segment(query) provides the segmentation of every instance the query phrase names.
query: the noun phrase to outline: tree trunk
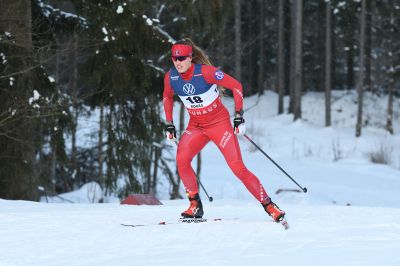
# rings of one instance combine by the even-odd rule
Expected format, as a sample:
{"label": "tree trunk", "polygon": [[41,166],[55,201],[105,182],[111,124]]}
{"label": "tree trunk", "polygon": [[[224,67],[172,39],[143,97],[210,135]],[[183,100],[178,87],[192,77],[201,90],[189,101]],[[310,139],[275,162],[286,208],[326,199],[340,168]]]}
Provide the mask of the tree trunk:
{"label": "tree trunk", "polygon": [[325,66],[325,126],[327,127],[331,126],[331,84],[332,71],[331,67],[332,63],[332,37],[331,39],[332,33],[332,14],[330,2],[326,2],[326,37],[325,42],[326,47]]}
{"label": "tree trunk", "polygon": [[365,57],[366,55],[365,62],[365,82],[367,92],[372,90],[371,69],[371,55],[372,35],[372,27],[371,4],[372,4],[371,0],[367,0],[366,3],[366,34],[365,53]]}
{"label": "tree trunk", "polygon": [[[56,149],[55,140],[54,140],[52,141],[51,142],[51,154],[50,173],[50,177],[52,181],[53,181],[57,180],[56,175],[57,158],[56,153]],[[55,188],[56,182],[53,182],[54,186],[54,192],[56,192],[56,186]],[[53,135],[50,137],[54,139],[54,135]]]}
{"label": "tree trunk", "polygon": [[158,174],[158,170],[161,153],[161,149],[157,147],[154,147],[154,154],[153,171],[152,178],[150,186],[150,190],[149,193],[153,195],[156,195],[157,193],[157,186]]}
{"label": "tree trunk", "polygon": [[302,86],[302,28],[302,20],[303,4],[303,0],[298,0],[294,1],[295,11],[295,30],[294,34],[295,36],[295,40],[294,44],[295,46],[294,52],[295,56],[294,75],[294,120],[301,119],[301,108]]}
{"label": "tree trunk", "polygon": [[345,29],[345,41],[346,59],[346,65],[347,69],[346,78],[346,86],[347,90],[352,90],[354,87],[354,46],[355,44],[353,40],[354,31],[354,27],[353,24],[355,23],[355,19],[351,17],[347,17],[346,19],[348,20],[347,26]]}
{"label": "tree trunk", "polygon": [[[150,157],[148,171],[146,171],[147,173],[144,178],[145,180],[143,183],[143,193],[148,194],[150,193],[154,170],[155,166],[153,162],[155,161],[155,153],[157,148],[152,145],[150,146],[150,150],[149,159]],[[152,171],[152,165],[153,167],[153,174]]]}
{"label": "tree trunk", "polygon": [[389,60],[389,70],[387,74],[388,78],[388,100],[387,115],[386,128],[390,134],[394,134],[393,123],[393,94],[395,86],[395,66],[394,57],[393,59],[395,52],[394,47],[395,47],[394,43],[396,34],[396,28],[395,21],[393,13],[393,10],[391,10],[390,19],[390,33],[388,42],[388,50],[387,54],[389,55],[388,62]]}
{"label": "tree trunk", "polygon": [[352,90],[354,87],[354,52],[353,43],[351,42],[349,43],[348,44],[348,48],[346,60],[347,68],[347,78],[346,82],[347,86],[346,85],[347,90]]}
{"label": "tree trunk", "polygon": [[290,53],[289,74],[289,107],[288,109],[289,113],[294,113],[295,99],[295,71],[296,55],[295,57],[296,40],[295,36],[296,30],[296,10],[295,6],[297,0],[293,0],[291,1],[290,2],[290,36]]}
{"label": "tree trunk", "polygon": [[241,47],[242,49],[241,40],[241,0],[235,0],[235,78],[240,81],[241,81],[241,77],[242,73],[241,72],[241,52],[242,54]]}
{"label": "tree trunk", "polygon": [[[332,41],[331,43],[332,47],[331,48],[331,58],[333,59],[331,65],[331,86],[332,88],[336,88],[337,86],[337,77],[336,72],[337,74],[336,60],[335,60],[337,53],[336,46],[337,48],[337,39],[335,35],[334,33],[333,35],[333,28],[331,32],[331,37]],[[331,15],[331,25],[336,25],[336,17]]]}
{"label": "tree trunk", "polygon": [[285,37],[284,26],[284,0],[279,0],[279,4],[278,15],[279,16],[278,23],[278,63],[278,71],[277,75],[278,87],[278,95],[279,93],[278,102],[278,114],[283,114],[284,110],[284,101],[285,72],[285,66],[284,41]]}
{"label": "tree trunk", "polygon": [[114,104],[113,99],[111,99],[109,107],[109,112],[107,116],[107,158],[106,162],[107,166],[106,174],[105,187],[105,195],[110,195],[113,190],[114,178],[118,176],[118,174],[113,170],[116,170],[115,163],[114,149],[115,141],[113,126]]}
{"label": "tree trunk", "polygon": [[265,78],[264,67],[265,58],[264,51],[264,31],[265,17],[265,13],[264,8],[265,10],[264,0],[260,0],[260,5],[259,26],[259,31],[260,36],[259,43],[259,55],[258,57],[259,61],[258,82],[258,93],[259,95],[263,94],[264,88],[264,76]]}
{"label": "tree trunk", "polygon": [[[247,77],[243,77],[246,81],[241,83],[247,88],[245,92],[251,95],[258,93],[258,89],[255,84],[257,84],[254,79],[254,72],[256,68],[255,66],[255,62],[258,61],[258,58],[254,59],[253,45],[251,41],[254,37],[255,33],[254,26],[252,22],[254,19],[254,9],[252,1],[247,1],[246,4],[247,11],[246,9],[247,18],[240,18],[244,20],[248,19],[246,23],[244,23],[247,27],[240,28],[244,39],[247,40],[243,45],[246,49],[246,59],[243,64],[241,62],[241,69],[243,68],[245,69],[244,74],[248,73]],[[257,58],[259,56],[256,54]]]}
{"label": "tree trunk", "polygon": [[99,127],[98,138],[98,162],[99,166],[98,175],[98,180],[100,184],[103,184],[104,182],[103,164],[104,162],[103,143],[104,143],[103,139],[104,131],[104,106],[102,102],[101,102],[99,107],[100,107]]}
{"label": "tree trunk", "polygon": [[361,5],[362,7],[361,12],[360,35],[359,43],[360,47],[359,58],[360,63],[359,72],[359,76],[357,84],[358,98],[358,111],[357,116],[356,133],[356,137],[360,137],[362,132],[363,106],[364,81],[365,61],[365,33],[366,27],[365,23],[366,19],[366,0],[361,0]]}
{"label": "tree trunk", "polygon": [[394,84],[394,80],[389,84],[388,91],[388,102],[387,115],[387,119],[386,128],[389,133],[392,134],[394,133],[393,126],[393,94]]}
{"label": "tree trunk", "polygon": [[[74,30],[73,39],[74,44],[73,51],[73,73],[70,87],[71,91],[71,95],[73,107],[73,119],[71,147],[71,163],[73,171],[75,176],[79,174],[79,169],[77,159],[77,154],[76,137],[79,114],[78,85],[78,35]],[[61,52],[57,50],[57,57],[59,57]],[[59,70],[59,61],[57,64],[57,73]],[[58,83],[60,80],[58,77]]]}

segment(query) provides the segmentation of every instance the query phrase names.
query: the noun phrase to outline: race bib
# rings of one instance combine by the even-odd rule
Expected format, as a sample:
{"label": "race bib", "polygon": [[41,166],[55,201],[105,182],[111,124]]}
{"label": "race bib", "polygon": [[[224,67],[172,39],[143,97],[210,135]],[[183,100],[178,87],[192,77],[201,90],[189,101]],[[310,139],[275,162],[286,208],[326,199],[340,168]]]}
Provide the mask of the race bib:
{"label": "race bib", "polygon": [[[198,109],[206,107],[213,103],[219,96],[219,91],[216,84],[215,86],[215,84],[210,87],[210,89],[205,92],[201,94],[195,94],[195,93],[191,95],[179,96],[186,108],[193,109]],[[185,87],[190,87],[191,91],[191,92],[196,89],[189,86],[187,86],[188,82]],[[186,89],[190,89],[188,88],[183,88]]]}

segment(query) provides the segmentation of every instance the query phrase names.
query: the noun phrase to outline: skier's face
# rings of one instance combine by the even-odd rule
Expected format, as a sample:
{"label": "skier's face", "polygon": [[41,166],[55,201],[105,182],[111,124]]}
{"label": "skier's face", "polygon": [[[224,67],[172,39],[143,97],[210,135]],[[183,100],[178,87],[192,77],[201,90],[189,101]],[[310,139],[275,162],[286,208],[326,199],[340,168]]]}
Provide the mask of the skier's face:
{"label": "skier's face", "polygon": [[172,57],[172,61],[173,61],[175,67],[179,73],[184,73],[191,67],[191,63],[192,59],[190,56],[181,56],[179,57]]}

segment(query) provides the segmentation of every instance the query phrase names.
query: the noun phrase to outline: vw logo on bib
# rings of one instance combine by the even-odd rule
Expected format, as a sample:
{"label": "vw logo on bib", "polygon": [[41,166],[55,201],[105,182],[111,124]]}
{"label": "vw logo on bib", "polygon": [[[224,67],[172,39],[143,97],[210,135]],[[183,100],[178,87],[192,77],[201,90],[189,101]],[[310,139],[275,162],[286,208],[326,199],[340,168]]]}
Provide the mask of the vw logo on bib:
{"label": "vw logo on bib", "polygon": [[184,83],[183,89],[184,93],[186,93],[188,95],[193,95],[195,93],[195,89],[194,85],[190,84],[191,83],[186,83],[185,85]]}

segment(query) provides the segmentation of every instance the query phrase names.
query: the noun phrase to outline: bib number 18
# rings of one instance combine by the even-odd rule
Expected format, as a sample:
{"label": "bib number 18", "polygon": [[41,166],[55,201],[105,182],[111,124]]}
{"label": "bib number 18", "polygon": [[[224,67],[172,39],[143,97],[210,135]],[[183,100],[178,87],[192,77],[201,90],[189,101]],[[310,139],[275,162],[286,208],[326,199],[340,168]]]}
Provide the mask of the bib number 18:
{"label": "bib number 18", "polygon": [[192,97],[187,97],[186,100],[193,104],[196,103],[202,103],[203,101],[200,96],[196,96]]}

